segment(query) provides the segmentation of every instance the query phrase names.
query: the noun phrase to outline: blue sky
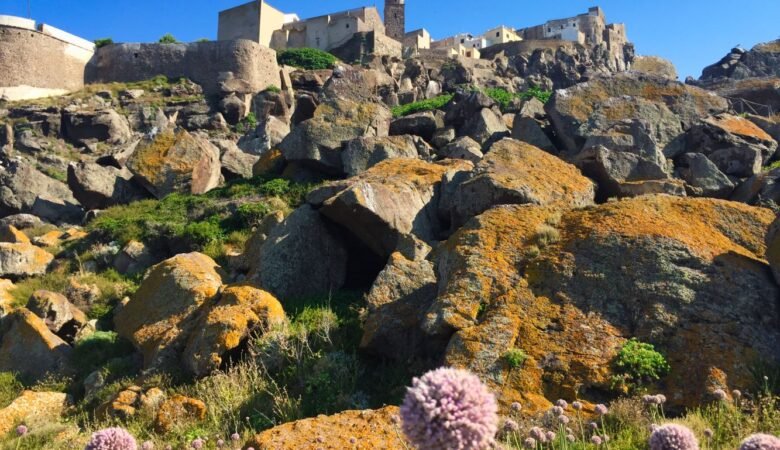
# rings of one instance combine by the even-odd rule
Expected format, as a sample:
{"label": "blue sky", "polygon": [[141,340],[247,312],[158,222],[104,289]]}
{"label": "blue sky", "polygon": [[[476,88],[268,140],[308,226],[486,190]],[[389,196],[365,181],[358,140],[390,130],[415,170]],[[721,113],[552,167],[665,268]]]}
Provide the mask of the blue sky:
{"label": "blue sky", "polygon": [[[638,54],[663,56],[674,61],[682,78],[688,75],[699,76],[702,68],[718,60],[737,44],[749,48],[757,43],[780,38],[780,0],[600,0],[560,0],[556,1],[518,0],[407,0],[407,29],[426,27],[436,39],[460,32],[478,33],[499,24],[517,27],[524,27],[585,12],[589,6],[602,5],[609,21],[627,23],[629,37],[636,45]],[[89,39],[112,37],[115,41],[130,42],[156,41],[161,35],[169,32],[184,41],[216,37],[217,15],[219,10],[242,4],[246,0],[31,0],[32,18]],[[382,9],[382,0],[271,0],[271,4],[287,12],[296,12],[303,18],[365,5],[375,5]],[[0,0],[0,14],[27,16],[27,0]]]}

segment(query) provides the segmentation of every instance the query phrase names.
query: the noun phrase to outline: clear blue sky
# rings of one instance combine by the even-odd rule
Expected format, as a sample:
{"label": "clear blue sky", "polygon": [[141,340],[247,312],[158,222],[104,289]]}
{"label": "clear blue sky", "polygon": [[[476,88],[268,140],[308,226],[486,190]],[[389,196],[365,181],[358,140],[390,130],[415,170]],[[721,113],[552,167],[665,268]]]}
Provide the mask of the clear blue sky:
{"label": "clear blue sky", "polygon": [[[702,68],[718,60],[737,44],[749,48],[757,43],[780,38],[780,0],[600,0],[485,0],[479,1],[453,0],[407,0],[407,29],[427,28],[436,39],[460,32],[478,33],[499,24],[515,27],[531,26],[552,19],[572,16],[586,11],[589,6],[602,5],[609,21],[627,23],[629,37],[636,45],[638,54],[663,56],[674,61],[682,78],[688,75],[699,76]],[[140,42],[155,41],[162,35],[169,32],[184,41],[216,37],[217,11],[244,3],[244,0],[31,0],[32,18],[89,39],[109,37],[122,42]],[[366,5],[375,5],[382,9],[383,0],[270,0],[272,5],[287,12],[296,12],[303,18]],[[0,0],[0,14],[27,16],[27,0]]]}

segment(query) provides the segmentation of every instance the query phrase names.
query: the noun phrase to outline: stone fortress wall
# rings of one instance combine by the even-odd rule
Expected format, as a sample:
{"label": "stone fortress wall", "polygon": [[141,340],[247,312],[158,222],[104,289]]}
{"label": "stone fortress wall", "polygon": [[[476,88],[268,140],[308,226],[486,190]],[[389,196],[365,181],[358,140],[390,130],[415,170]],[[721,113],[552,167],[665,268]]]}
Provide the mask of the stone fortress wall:
{"label": "stone fortress wall", "polygon": [[271,86],[281,87],[280,74],[275,51],[252,41],[246,40],[232,40],[177,44],[116,44],[100,48],[86,69],[86,83],[111,82],[130,82],[150,79],[158,75],[164,75],[170,78],[186,77],[202,86],[206,94],[219,94],[221,82],[230,78],[240,79],[248,83],[247,90],[254,92],[259,92]]}
{"label": "stone fortress wall", "polygon": [[83,88],[85,80],[85,68],[95,52],[94,44],[90,42],[45,24],[37,24],[32,20],[10,16],[0,16],[0,97],[9,100],[16,100],[58,95]]}

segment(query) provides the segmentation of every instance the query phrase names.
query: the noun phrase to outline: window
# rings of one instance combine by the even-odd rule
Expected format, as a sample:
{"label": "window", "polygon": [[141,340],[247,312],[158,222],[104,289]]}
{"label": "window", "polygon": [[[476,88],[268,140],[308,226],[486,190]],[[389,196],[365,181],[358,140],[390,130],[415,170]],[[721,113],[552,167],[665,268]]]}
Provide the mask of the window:
{"label": "window", "polygon": [[350,24],[348,22],[346,25],[347,30],[348,29],[350,28]]}
{"label": "window", "polygon": [[574,28],[578,27],[577,26],[576,23],[573,23],[572,26]]}
{"label": "window", "polygon": [[461,39],[460,42],[461,44],[465,43],[465,39]]}
{"label": "window", "polygon": [[496,32],[496,37],[500,37],[500,32]]}
{"label": "window", "polygon": [[549,31],[551,34],[552,30],[550,26],[548,29],[548,33]]}

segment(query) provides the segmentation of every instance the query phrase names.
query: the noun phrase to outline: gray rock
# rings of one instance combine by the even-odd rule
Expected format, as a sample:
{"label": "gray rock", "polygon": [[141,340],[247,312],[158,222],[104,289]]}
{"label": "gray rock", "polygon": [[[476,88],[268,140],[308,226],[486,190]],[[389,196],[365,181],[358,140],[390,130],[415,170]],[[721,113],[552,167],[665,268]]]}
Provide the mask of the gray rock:
{"label": "gray rock", "polygon": [[296,210],[281,224],[273,228],[257,255],[246,254],[256,262],[250,278],[256,280],[262,288],[272,293],[284,303],[285,300],[332,292],[342,287],[346,279],[347,252],[341,240],[330,230],[317,211],[307,204]]}
{"label": "gray rock", "polygon": [[557,153],[557,149],[545,132],[537,119],[519,114],[515,116],[512,129],[512,138],[517,140],[522,141],[551,153]]}
{"label": "gray rock", "polygon": [[33,293],[26,306],[28,310],[42,319],[51,332],[58,336],[68,343],[72,344],[81,329],[85,327],[89,321],[88,317],[80,310],[71,304],[63,295],[53,292],[40,290]]}
{"label": "gray rock", "polygon": [[85,145],[89,142],[105,142],[112,145],[120,145],[128,142],[132,135],[127,119],[112,109],[92,112],[88,111],[78,111],[72,112],[66,111],[63,115],[63,136],[69,141],[79,145]]}
{"label": "gray rock", "polygon": [[486,148],[497,141],[510,136],[510,132],[503,120],[502,116],[489,108],[483,108],[479,113],[467,120],[463,127],[459,129],[459,134],[463,136],[469,136]]}
{"label": "gray rock", "polygon": [[482,159],[484,155],[481,150],[482,146],[477,142],[468,136],[464,136],[456,139],[456,140],[446,146],[438,152],[438,156],[445,158],[458,159],[462,159],[470,161],[476,164]]}
{"label": "gray rock", "polygon": [[604,198],[640,195],[651,192],[664,183],[646,183],[650,181],[660,181],[667,180],[670,176],[656,162],[630,152],[612,151],[602,146],[597,146],[585,150],[578,155],[575,164],[580,167],[585,175],[595,180],[599,185],[599,197]]}
{"label": "gray rock", "polygon": [[347,176],[354,176],[359,174],[382,161],[394,158],[418,158],[419,156],[415,140],[412,136],[406,135],[402,136],[371,137],[354,139],[347,142],[341,155],[343,164],[344,171]]}
{"label": "gray rock", "polygon": [[686,153],[677,159],[675,174],[680,178],[686,181],[689,195],[703,197],[728,198],[731,193],[734,189],[734,183],[724,174],[719,170],[717,166],[704,155],[696,153]]}
{"label": "gray rock", "polygon": [[53,222],[64,222],[77,223],[81,218],[84,212],[66,184],[49,177],[27,164],[20,164],[9,167],[6,171],[0,170],[0,216],[22,213],[32,213]]}
{"label": "gray rock", "polygon": [[28,243],[3,243],[0,243],[0,277],[7,277],[20,278],[41,275],[45,274],[50,264],[54,260],[54,256],[40,248]]}
{"label": "gray rock", "polygon": [[43,225],[44,223],[41,219],[36,216],[29,214],[14,214],[0,219],[0,228],[3,228],[11,226],[19,230],[23,230],[37,227]]}
{"label": "gray rock", "polygon": [[109,166],[103,166],[93,163],[81,162],[71,164],[68,168],[68,184],[77,200],[88,210],[102,209],[121,204],[126,204],[147,197],[146,192],[132,181],[132,174],[126,169],[122,170]]}
{"label": "gray rock", "polygon": [[260,155],[278,146],[290,132],[290,126],[285,122],[274,116],[268,116],[260,122],[256,128],[240,138],[238,143],[238,147],[245,152],[256,155]]}
{"label": "gray rock", "polygon": [[222,153],[221,160],[221,164],[223,176],[227,179],[246,178],[252,178],[253,174],[253,167],[261,157],[259,156],[247,153],[238,149],[233,149]]}
{"label": "gray rock", "polygon": [[424,112],[416,113],[393,120],[390,125],[389,133],[391,136],[398,135],[412,135],[419,136],[429,142],[433,142],[433,137],[437,130],[444,127],[444,122],[441,112],[426,111]]}

